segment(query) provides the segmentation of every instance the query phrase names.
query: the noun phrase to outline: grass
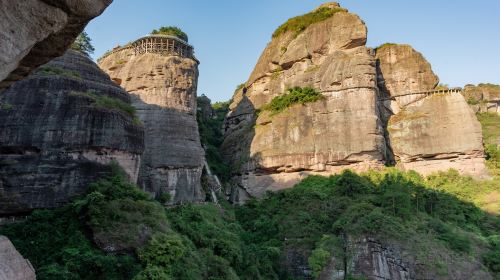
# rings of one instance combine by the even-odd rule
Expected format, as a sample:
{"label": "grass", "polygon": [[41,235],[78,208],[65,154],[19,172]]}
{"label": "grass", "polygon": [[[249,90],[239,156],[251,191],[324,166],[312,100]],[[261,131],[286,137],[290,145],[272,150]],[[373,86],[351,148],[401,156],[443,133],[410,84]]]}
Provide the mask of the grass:
{"label": "grass", "polygon": [[306,14],[289,19],[288,21],[277,28],[272,35],[272,38],[276,38],[286,33],[291,32],[296,36],[297,36],[311,25],[325,20],[333,16],[337,13],[342,12],[347,12],[347,10],[342,8],[333,8],[323,7],[321,8]]}
{"label": "grass", "polygon": [[79,73],[78,72],[66,70],[62,68],[53,66],[40,66],[42,67],[38,68],[37,73],[43,75],[51,75],[62,76],[72,78],[82,79]]}
{"label": "grass", "polygon": [[323,95],[312,88],[306,87],[304,88],[296,87],[288,90],[285,94],[278,96],[274,98],[267,104],[262,107],[261,110],[266,111],[270,111],[272,116],[273,115],[277,114],[296,104],[303,104],[313,102],[324,99]]}
{"label": "grass", "polygon": [[119,99],[111,97],[104,95],[98,95],[94,90],[90,90],[86,92],[71,92],[70,94],[74,96],[81,96],[89,98],[93,103],[94,106],[101,108],[118,111],[123,113],[128,116],[134,118],[134,123],[137,123],[138,120],[135,115],[136,111],[134,107],[130,104],[123,101]]}
{"label": "grass", "polygon": [[500,142],[500,117],[498,114],[492,113],[486,112],[488,113],[481,113],[477,114],[478,119],[480,122],[482,126],[483,130],[483,135],[485,144],[496,144]]}
{"label": "grass", "polygon": [[385,48],[393,46],[397,46],[399,44],[393,43],[385,43],[383,44],[382,44],[376,47],[375,50],[376,51],[381,50]]}
{"label": "grass", "polygon": [[188,42],[188,35],[179,28],[174,26],[165,26],[167,27],[162,27],[157,30],[155,29],[150,33],[153,35],[168,35],[177,37],[187,42]]}

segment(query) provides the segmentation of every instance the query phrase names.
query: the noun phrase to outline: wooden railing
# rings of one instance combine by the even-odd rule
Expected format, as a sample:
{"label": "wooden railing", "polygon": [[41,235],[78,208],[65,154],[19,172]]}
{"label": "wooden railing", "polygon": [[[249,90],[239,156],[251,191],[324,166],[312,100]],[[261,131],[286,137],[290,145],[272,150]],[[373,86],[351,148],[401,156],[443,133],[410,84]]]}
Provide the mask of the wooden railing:
{"label": "wooden railing", "polygon": [[444,94],[457,93],[461,93],[463,89],[459,88],[451,88],[453,89],[434,90],[430,91],[416,92],[393,95],[389,97],[379,99],[382,101],[389,100],[394,100],[398,97],[410,96],[413,95],[425,95],[425,97],[436,94]]}

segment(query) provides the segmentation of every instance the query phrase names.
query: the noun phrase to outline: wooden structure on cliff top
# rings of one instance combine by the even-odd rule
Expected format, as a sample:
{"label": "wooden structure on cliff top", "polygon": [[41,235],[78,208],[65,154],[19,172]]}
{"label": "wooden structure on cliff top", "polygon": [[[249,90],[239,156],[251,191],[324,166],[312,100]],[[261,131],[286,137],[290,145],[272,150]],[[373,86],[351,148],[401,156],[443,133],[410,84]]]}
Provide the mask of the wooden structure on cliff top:
{"label": "wooden structure on cliff top", "polygon": [[179,38],[174,36],[164,35],[148,35],[138,39],[131,43],[130,43],[123,47],[118,47],[109,52],[102,56],[99,60],[103,59],[108,56],[119,51],[129,49],[133,49],[135,55],[138,55],[147,53],[151,53],[168,56],[177,56],[194,59],[199,63],[194,54],[194,48],[185,41]]}

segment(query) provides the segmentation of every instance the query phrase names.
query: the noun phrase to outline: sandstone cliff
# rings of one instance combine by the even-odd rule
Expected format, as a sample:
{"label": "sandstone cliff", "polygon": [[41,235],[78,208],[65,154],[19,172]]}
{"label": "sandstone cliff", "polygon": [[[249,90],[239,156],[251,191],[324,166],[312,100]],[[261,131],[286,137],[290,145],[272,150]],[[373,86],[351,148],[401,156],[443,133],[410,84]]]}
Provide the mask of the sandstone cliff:
{"label": "sandstone cliff", "polygon": [[117,86],[88,57],[74,51],[69,51],[64,55],[37,69],[35,73],[16,83],[0,95],[0,214],[15,214],[37,208],[57,207],[69,201],[72,197],[84,193],[89,183],[110,171],[108,164],[114,161],[124,168],[133,181],[137,178],[140,156],[143,150],[143,127],[134,120],[133,111],[128,110],[130,99],[129,94]]}
{"label": "sandstone cliff", "polygon": [[35,271],[29,260],[23,258],[23,257],[15,248],[8,238],[0,235],[0,280],[35,280],[36,278]]}
{"label": "sandstone cliff", "polygon": [[204,200],[205,197],[201,188],[200,179],[202,172],[204,157],[204,152],[200,143],[196,118],[196,97],[198,73],[198,62],[193,58],[170,55],[147,53],[135,55],[134,50],[125,48],[101,59],[98,64],[118,84],[132,94],[132,104],[136,107],[138,116],[145,125],[145,150],[142,159],[138,183],[140,187],[158,197],[163,194],[170,194],[173,203]]}
{"label": "sandstone cliff", "polygon": [[[377,105],[377,89],[375,59],[365,46],[367,29],[363,22],[357,15],[344,11],[339,11],[326,20],[311,25],[303,32],[297,35],[292,32],[287,32],[273,39],[265,49],[247,83],[245,88],[236,93],[225,123],[225,139],[223,147],[226,158],[237,168],[234,173],[237,182],[241,188],[233,199],[245,199],[246,195],[258,196],[268,189],[274,190],[292,186],[302,178],[310,174],[331,174],[345,168],[361,170],[383,166],[385,154],[385,143]],[[255,112],[275,97],[283,93],[286,88],[297,87],[312,87],[321,92],[326,98],[314,103],[293,106],[286,111],[274,116],[264,113],[257,116]]]}
{"label": "sandstone cliff", "polygon": [[476,86],[472,85],[466,85],[462,93],[464,97],[467,101],[473,111],[477,113],[481,113],[486,112],[495,113],[500,115],[500,86],[492,84],[480,84]]}
{"label": "sandstone cliff", "polygon": [[377,49],[376,54],[378,69],[378,82],[381,93],[381,110],[384,122],[388,122],[387,126],[389,143],[398,166],[406,170],[414,170],[425,175],[438,171],[442,171],[452,168],[457,169],[460,173],[486,177],[487,172],[485,166],[481,127],[474,114],[460,93],[447,91],[430,94],[418,94],[434,90],[438,82],[437,76],[433,73],[430,65],[423,56],[408,45],[387,44]]}
{"label": "sandstone cliff", "polygon": [[[482,176],[486,174],[480,127],[472,111],[468,109],[465,100],[457,93],[428,97],[428,93],[394,97],[401,94],[424,92],[435,89],[438,79],[423,56],[408,45],[386,44],[375,50],[366,48],[367,27],[359,17],[341,8],[335,3],[327,3],[311,13],[292,19],[275,32],[272,40],[264,50],[244,88],[235,93],[224,127],[225,139],[222,148],[226,159],[234,168],[232,172],[235,184],[239,186],[232,194],[234,201],[244,200],[249,196],[259,196],[267,190],[275,190],[290,187],[306,176],[312,174],[328,175],[347,168],[359,171],[382,167],[385,163],[393,164],[394,158],[402,169],[413,169],[425,174],[435,171],[456,168],[463,173]],[[278,114],[271,114],[262,109],[273,99],[293,87],[312,87],[325,97],[315,102],[295,105]],[[305,27],[293,30],[293,24],[323,9],[330,9],[332,16]]]}
{"label": "sandstone cliff", "polygon": [[20,1],[0,0],[0,7],[0,53],[0,91],[16,81],[21,79],[30,73],[35,68],[64,53],[90,20],[102,13],[113,0],[44,0]]}

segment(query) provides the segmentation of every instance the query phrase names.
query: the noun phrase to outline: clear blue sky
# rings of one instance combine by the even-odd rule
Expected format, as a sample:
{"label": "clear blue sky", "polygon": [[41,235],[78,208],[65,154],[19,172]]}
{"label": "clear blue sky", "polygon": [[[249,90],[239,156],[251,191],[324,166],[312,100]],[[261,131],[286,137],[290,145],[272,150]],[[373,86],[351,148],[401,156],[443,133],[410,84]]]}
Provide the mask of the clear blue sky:
{"label": "clear blue sky", "polygon": [[[104,13],[89,24],[86,29],[92,39],[96,50],[93,57],[98,58],[107,50],[119,44],[124,44],[148,33],[152,30],[161,26],[175,25],[184,30],[189,36],[189,41],[195,48],[196,55],[201,62],[198,95],[205,94],[214,101],[229,100],[236,85],[246,81],[276,27],[291,17],[306,13],[326,1],[314,0],[143,0],[115,0]],[[430,0],[412,1],[390,0],[346,0],[339,2],[342,6],[359,15],[368,26],[368,45],[373,47],[385,42],[408,43],[423,54],[431,63],[441,82],[453,86],[462,86],[468,83],[490,82],[500,84],[500,1],[490,0],[463,1],[459,0]]]}

